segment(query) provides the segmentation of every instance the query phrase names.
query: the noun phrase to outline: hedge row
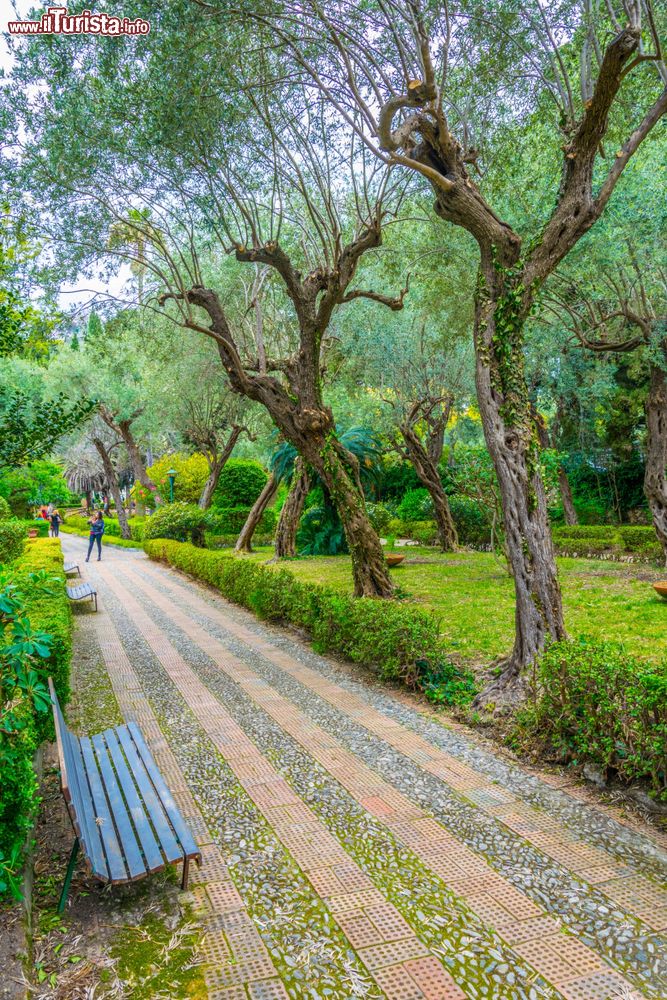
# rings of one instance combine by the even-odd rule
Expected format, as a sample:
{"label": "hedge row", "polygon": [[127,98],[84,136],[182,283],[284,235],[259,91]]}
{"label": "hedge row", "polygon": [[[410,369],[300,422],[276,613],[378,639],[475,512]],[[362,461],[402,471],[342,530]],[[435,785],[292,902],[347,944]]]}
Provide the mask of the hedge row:
{"label": "hedge row", "polygon": [[652,526],[638,525],[578,525],[576,526],[558,526],[553,529],[554,544],[558,553],[564,555],[607,555],[614,557],[633,555],[645,560],[658,560],[662,558],[662,550]]}
{"label": "hedge row", "polygon": [[[61,530],[73,529],[77,534],[89,534],[90,526],[87,518],[80,516],[71,516],[66,519],[65,524],[61,526]],[[129,518],[129,523],[132,540],[139,542],[143,541],[143,534],[145,518]],[[118,520],[109,517],[105,517],[105,537],[121,538],[121,530]]]}
{"label": "hedge row", "polygon": [[471,675],[453,664],[446,653],[435,617],[409,604],[348,596],[323,587],[297,580],[288,570],[275,570],[219,552],[199,548],[187,543],[157,539],[143,543],[150,558],[163,561],[215,587],[228,599],[247,608],[263,619],[288,623],[307,630],[317,651],[338,653],[377,672],[383,680],[400,681],[410,687],[424,690],[431,700],[442,703],[465,703],[475,694]]}
{"label": "hedge row", "polygon": [[[33,760],[36,749],[44,739],[54,739],[52,715],[49,711],[36,712],[31,701],[18,688],[14,696],[14,715],[21,723],[20,727],[9,733],[0,733],[0,896],[8,885],[7,870],[18,872],[21,866],[23,848],[37,808],[37,781],[33,768]],[[60,699],[65,703],[69,697],[69,672],[71,653],[72,615],[66,593],[61,548],[57,539],[34,539],[27,542],[24,554],[6,568],[12,581],[20,590],[25,574],[42,571],[48,579],[49,594],[38,594],[29,584],[24,588],[25,600],[23,607],[33,629],[51,635],[51,655],[35,664],[41,679],[52,676]]]}
{"label": "hedge row", "polygon": [[[103,545],[108,544],[116,546],[131,548],[141,548],[141,542],[133,539],[128,540],[109,534],[105,531],[103,538]],[[60,526],[60,531],[65,533],[72,534],[82,537],[89,537],[89,526],[84,529],[73,527],[68,523]]]}
{"label": "hedge row", "polygon": [[537,669],[535,697],[533,703],[518,713],[513,738],[515,744],[529,742],[547,756],[556,754],[563,763],[592,764],[608,777],[617,776],[623,781],[643,780],[649,783],[656,798],[667,800],[667,664],[653,665],[630,655],[619,643],[580,640],[553,643],[542,657]]}

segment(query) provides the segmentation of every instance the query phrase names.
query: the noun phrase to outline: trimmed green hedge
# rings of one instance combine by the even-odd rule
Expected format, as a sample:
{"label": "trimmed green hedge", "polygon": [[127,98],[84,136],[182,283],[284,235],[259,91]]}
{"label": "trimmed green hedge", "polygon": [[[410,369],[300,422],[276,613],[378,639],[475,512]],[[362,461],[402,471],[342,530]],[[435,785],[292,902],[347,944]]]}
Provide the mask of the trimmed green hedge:
{"label": "trimmed green hedge", "polygon": [[[44,571],[53,582],[50,589],[54,592],[47,595],[29,598],[25,608],[33,627],[52,636],[51,654],[46,661],[48,673],[52,678],[61,704],[67,704],[70,696],[70,669],[72,646],[72,612],[65,588],[66,580],[63,567],[63,558],[59,539],[28,539],[23,557],[12,567],[18,574]],[[39,720],[38,735],[40,740],[54,738],[52,714],[48,713]]]}
{"label": "trimmed green hedge", "polygon": [[[103,546],[108,544],[110,545],[138,549],[142,549],[142,543],[133,539],[128,540],[105,533],[102,537],[102,542]],[[60,526],[60,531],[65,533],[87,538],[89,537],[89,528],[84,529],[80,529],[73,527],[68,523]]]}
{"label": "trimmed green hedge", "polygon": [[553,528],[554,543],[558,553],[564,555],[606,555],[613,557],[632,555],[647,560],[661,560],[662,550],[652,526],[634,525],[578,525],[576,526],[558,526]]}
{"label": "trimmed green hedge", "polygon": [[8,564],[20,557],[23,551],[26,538],[26,531],[21,521],[17,520],[0,520],[0,564]]}
{"label": "trimmed green hedge", "polygon": [[[9,732],[0,732],[0,896],[9,889],[17,894],[26,837],[32,825],[38,804],[36,776],[33,769],[33,760],[36,749],[44,739],[54,739],[52,714],[42,702],[42,711],[37,711],[36,702],[16,686],[11,693],[11,703],[0,706],[8,710],[13,722]],[[69,697],[69,672],[71,656],[72,615],[66,592],[61,548],[58,539],[34,539],[27,542],[25,552],[10,568],[10,580],[24,596],[22,608],[34,633],[46,633],[50,638],[50,652],[31,666],[42,685],[51,675],[60,699],[65,703]],[[40,593],[34,583],[26,579],[27,573],[44,573],[49,591]]]}
{"label": "trimmed green hedge", "polygon": [[656,798],[667,800],[667,664],[656,666],[629,655],[621,644],[591,641],[583,637],[575,641],[567,640],[552,644],[538,663],[536,679],[537,694],[532,704],[518,713],[512,739],[516,746],[528,742],[551,755],[556,754],[565,763],[594,765],[609,776],[615,774],[624,781],[640,779],[649,783]]}
{"label": "trimmed green hedge", "polygon": [[49,537],[50,523],[42,518],[38,518],[34,519],[27,519],[20,522],[24,527],[27,535],[28,530],[36,529],[40,538],[45,537]]}
{"label": "trimmed green hedge", "polygon": [[[61,527],[61,530],[74,529],[77,533],[89,535],[90,529],[87,518],[80,516],[69,516]],[[129,519],[129,523],[132,540],[141,542],[143,538],[145,519],[136,517]],[[104,517],[105,529],[105,536],[121,539],[121,530],[118,520],[110,517]]]}
{"label": "trimmed green hedge", "polygon": [[377,672],[383,680],[400,681],[410,687],[424,690],[433,702],[450,703],[467,703],[475,693],[472,676],[452,663],[446,652],[435,617],[411,604],[347,596],[320,586],[300,581],[286,570],[274,570],[243,559],[182,543],[160,539],[146,542],[144,548],[151,558],[161,560],[215,587],[228,599],[249,609],[263,619],[288,623],[307,630],[317,651],[338,653]]}

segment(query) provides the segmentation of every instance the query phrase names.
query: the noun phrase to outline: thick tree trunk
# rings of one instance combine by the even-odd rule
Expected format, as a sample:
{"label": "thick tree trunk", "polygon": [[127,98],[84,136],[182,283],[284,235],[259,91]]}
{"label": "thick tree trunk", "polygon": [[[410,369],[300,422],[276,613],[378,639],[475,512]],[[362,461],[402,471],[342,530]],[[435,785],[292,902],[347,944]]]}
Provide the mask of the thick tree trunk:
{"label": "thick tree trunk", "polygon": [[[451,512],[448,500],[439,475],[437,464],[429,454],[412,426],[405,422],[400,428],[410,460],[421,483],[428,491],[433,503],[440,545],[443,552],[455,551],[458,546],[458,538],[455,524]],[[439,451],[442,453],[442,443]]]}
{"label": "thick tree trunk", "polygon": [[234,427],[226,444],[221,454],[209,457],[209,466],[210,472],[199,499],[198,504],[201,509],[206,510],[210,507],[212,501],[212,497],[218,484],[220,476],[234,448],[243,429],[240,427]]}
{"label": "thick tree trunk", "polygon": [[127,540],[131,539],[131,532],[127,517],[127,513],[123,504],[121,492],[117,474],[105,445],[100,439],[94,438],[93,443],[101,458],[110,491],[114,500],[115,505],[122,538]]}
{"label": "thick tree trunk", "polygon": [[577,525],[579,522],[573,500],[572,492],[567,473],[563,465],[559,465],[558,472],[559,487],[563,506],[564,517],[566,525]]}
{"label": "thick tree trunk", "polygon": [[667,566],[667,374],[664,369],[651,363],[650,386],[646,403],[647,445],[644,487],[649,505],[656,534],[662,547],[665,562]]}
{"label": "thick tree trunk", "polygon": [[122,437],[125,444],[135,477],[141,484],[144,489],[148,491],[157,505],[162,502],[156,486],[148,474],[139,449],[132,433],[129,421],[118,421],[117,426],[118,430]]}
{"label": "thick tree trunk", "polygon": [[325,441],[320,451],[311,457],[310,464],[315,468],[327,489],[341,519],[352,560],[355,596],[390,598],[393,594],[394,588],[379,538],[367,516],[363,495],[348,468],[344,450],[332,434]]}
{"label": "thick tree trunk", "polygon": [[305,464],[301,458],[296,458],[290,489],[281,512],[276,531],[275,540],[275,559],[292,558],[296,557],[296,538],[299,523],[310,487],[310,480]]}
{"label": "thick tree trunk", "polygon": [[515,587],[515,644],[501,674],[477,699],[480,704],[511,702],[523,696],[523,671],[535,661],[549,639],[565,638],[562,604],[544,489],[539,471],[539,444],[524,375],[522,326],[525,318],[520,310],[515,311],[513,287],[498,274],[493,264],[485,269],[483,289],[476,303],[475,330],[477,395],[487,446],[492,458],[501,493],[507,552]]}
{"label": "thick tree trunk", "polygon": [[275,497],[279,484],[276,478],[271,475],[249,513],[246,521],[240,533],[235,546],[235,552],[252,552],[252,538],[264,512]]}

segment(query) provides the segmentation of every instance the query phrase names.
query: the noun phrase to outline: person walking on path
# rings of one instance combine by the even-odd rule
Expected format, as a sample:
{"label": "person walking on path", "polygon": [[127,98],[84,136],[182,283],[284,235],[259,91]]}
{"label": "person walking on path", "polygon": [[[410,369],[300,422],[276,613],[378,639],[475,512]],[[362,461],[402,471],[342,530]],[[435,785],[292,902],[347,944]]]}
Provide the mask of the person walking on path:
{"label": "person walking on path", "polygon": [[102,512],[96,510],[89,522],[91,526],[90,531],[88,553],[85,562],[89,561],[95,542],[97,542],[98,556],[98,561],[101,561],[101,540],[105,530],[105,526]]}
{"label": "person walking on path", "polygon": [[62,519],[59,514],[58,510],[54,508],[51,513],[50,517],[51,535],[53,537],[59,537],[59,529]]}

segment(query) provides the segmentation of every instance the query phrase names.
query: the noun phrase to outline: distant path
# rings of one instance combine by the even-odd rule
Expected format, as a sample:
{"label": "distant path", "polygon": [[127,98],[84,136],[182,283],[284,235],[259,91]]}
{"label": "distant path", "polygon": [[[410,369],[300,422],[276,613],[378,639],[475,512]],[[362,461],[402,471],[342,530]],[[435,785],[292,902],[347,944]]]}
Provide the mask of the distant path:
{"label": "distant path", "polygon": [[656,843],[556,786],[494,756],[457,731],[429,720],[384,689],[352,680],[344,669],[171,570],[148,560],[142,552],[106,546],[102,562],[83,565],[86,539],[64,535],[63,548],[98,588],[100,608],[93,624],[122,713],[140,724],[202,847],[206,863],[193,888],[196,910],[206,929],[209,997],[230,1000],[389,998],[393,1000],[496,1000],[659,998],[667,997],[667,856]]}

